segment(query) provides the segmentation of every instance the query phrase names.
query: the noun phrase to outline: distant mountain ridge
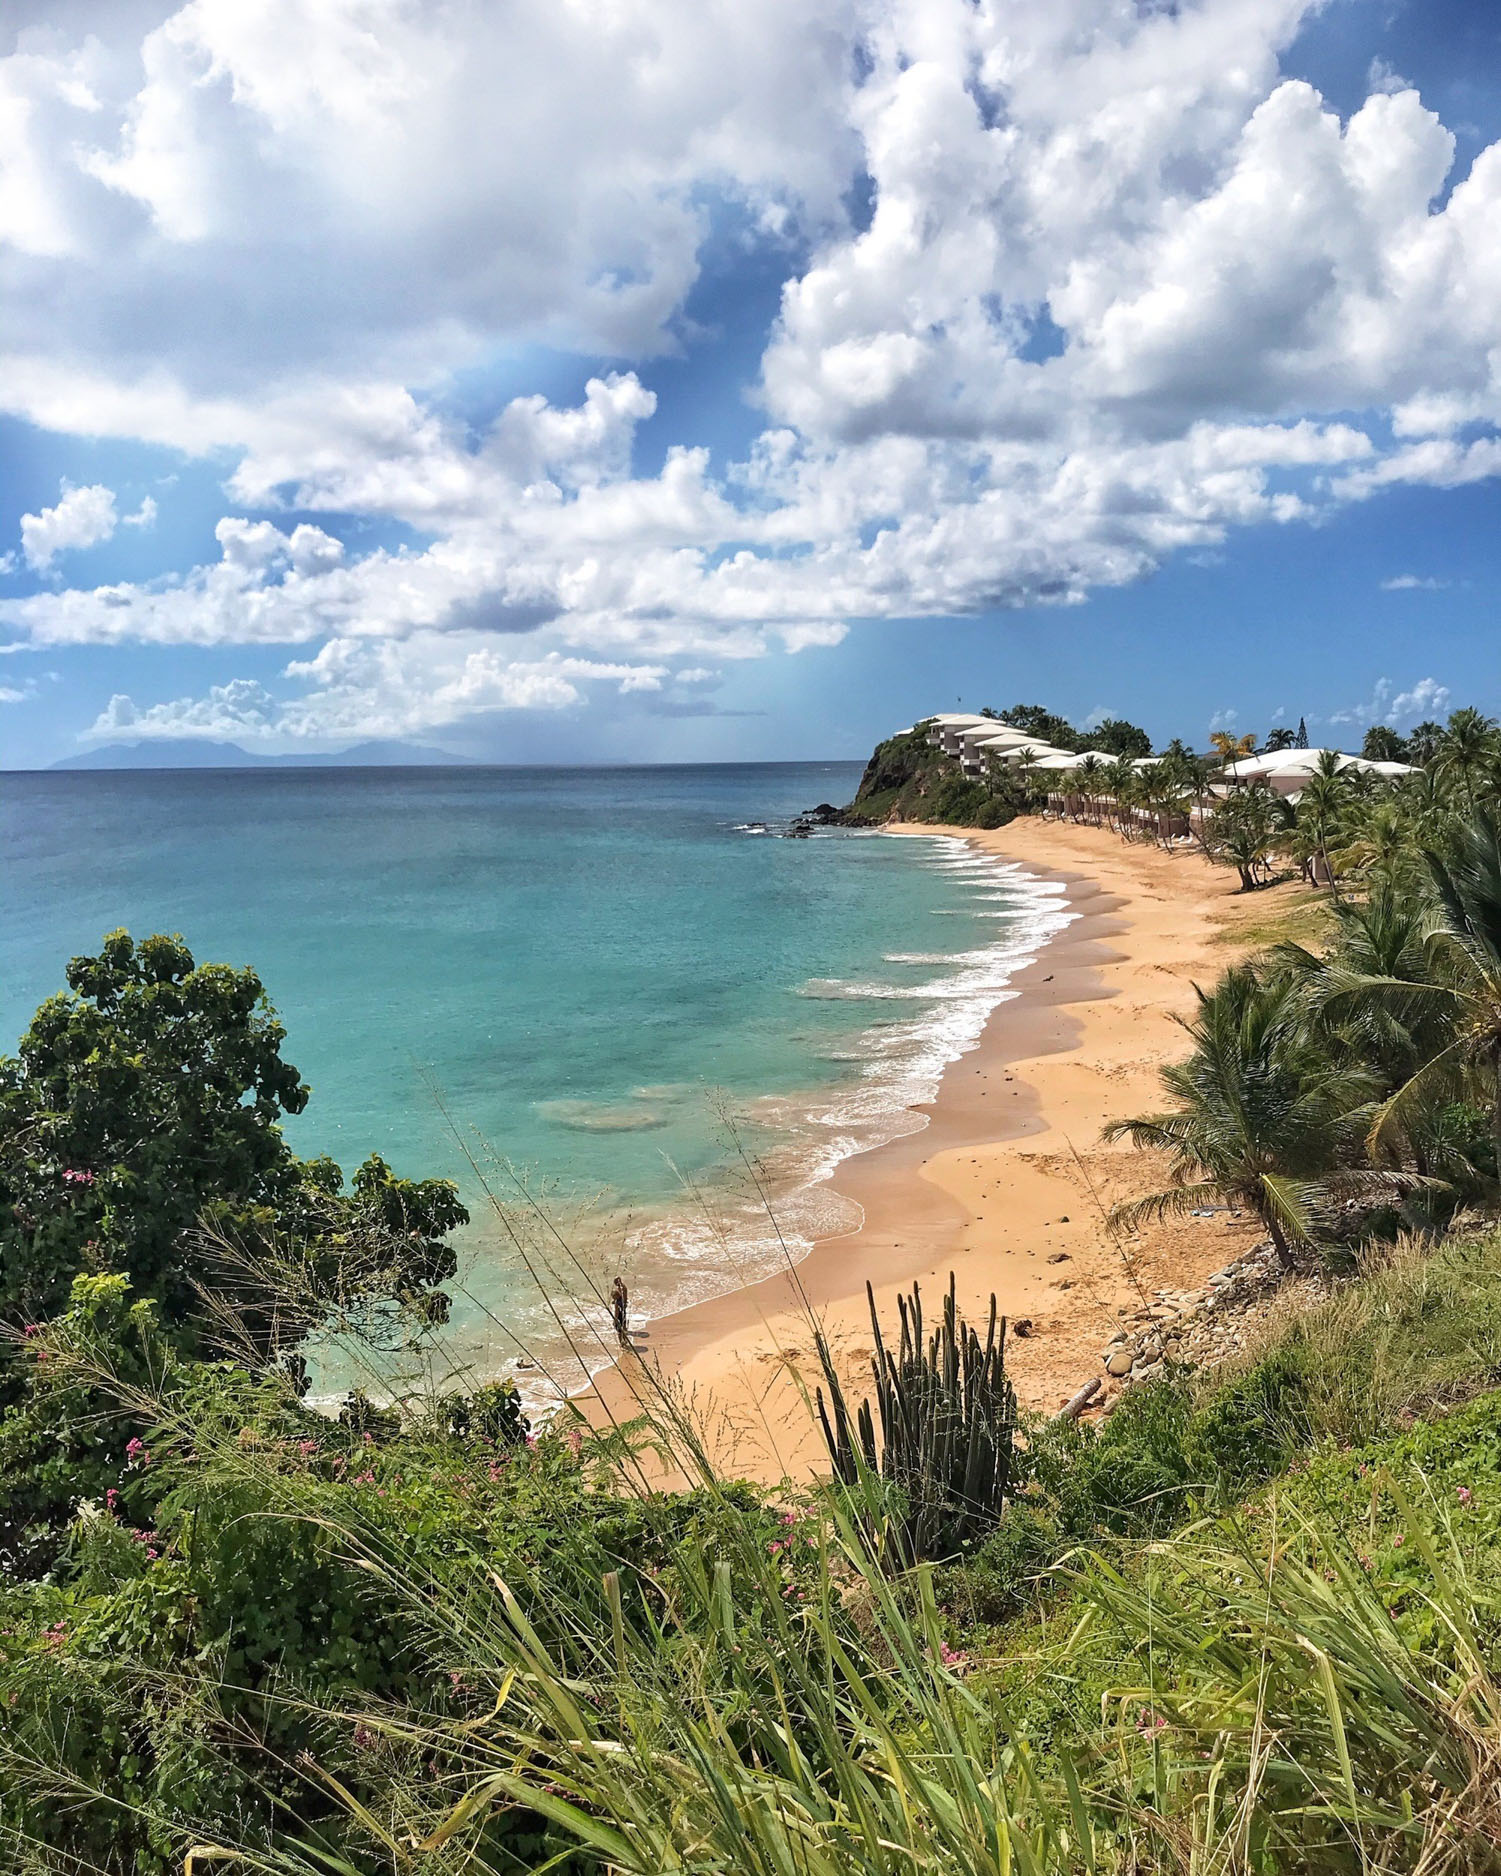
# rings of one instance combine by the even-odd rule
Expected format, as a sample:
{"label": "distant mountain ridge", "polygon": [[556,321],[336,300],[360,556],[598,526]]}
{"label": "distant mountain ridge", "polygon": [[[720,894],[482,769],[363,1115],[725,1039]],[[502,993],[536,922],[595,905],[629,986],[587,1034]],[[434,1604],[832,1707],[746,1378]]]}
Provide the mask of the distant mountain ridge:
{"label": "distant mountain ridge", "polygon": [[474,759],[444,751],[394,740],[369,740],[339,752],[266,755],[252,753],[233,743],[187,738],[166,738],[135,742],[109,744],[52,762],[52,770],[185,769],[426,766],[472,766]]}

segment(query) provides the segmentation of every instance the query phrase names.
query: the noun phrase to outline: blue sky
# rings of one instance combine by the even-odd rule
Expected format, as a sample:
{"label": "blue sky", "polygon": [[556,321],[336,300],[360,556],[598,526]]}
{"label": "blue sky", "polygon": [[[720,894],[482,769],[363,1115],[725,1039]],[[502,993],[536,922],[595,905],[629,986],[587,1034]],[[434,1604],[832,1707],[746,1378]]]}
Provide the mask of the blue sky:
{"label": "blue sky", "polygon": [[1331,741],[1473,701],[1501,713],[1495,628],[1501,545],[1501,14],[1489,0],[1230,0],[839,4],[624,1],[606,17],[520,0],[504,20],[382,0],[284,0],[251,16],[228,0],[127,0],[109,12],[23,0],[0,42],[0,277],[10,316],[0,340],[0,765],[38,767],[101,742],[205,738],[278,753],[393,737],[503,761],[657,761],[854,756],[922,711],[1026,701],[1141,720],[1159,740],[1306,720]]}

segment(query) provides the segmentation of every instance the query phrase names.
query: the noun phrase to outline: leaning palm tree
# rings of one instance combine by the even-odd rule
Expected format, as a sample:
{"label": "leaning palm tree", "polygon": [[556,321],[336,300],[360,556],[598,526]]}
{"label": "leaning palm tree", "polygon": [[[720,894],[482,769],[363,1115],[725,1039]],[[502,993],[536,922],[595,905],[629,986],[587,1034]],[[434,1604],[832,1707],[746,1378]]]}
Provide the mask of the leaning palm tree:
{"label": "leaning palm tree", "polygon": [[1127,1230],[1216,1201],[1247,1209],[1261,1220],[1285,1269],[1294,1266],[1297,1251],[1317,1241],[1336,1205],[1344,1201],[1409,1189],[1422,1181],[1402,1172],[1375,1172],[1359,1164],[1362,1138],[1379,1085],[1364,1064],[1335,1051],[1307,1024],[1300,986],[1291,973],[1262,974],[1249,965],[1230,969],[1212,992],[1199,991],[1197,1016],[1184,1024],[1195,1045],[1187,1060],[1164,1070],[1162,1079],[1176,1106],[1162,1115],[1119,1121],[1106,1128],[1105,1136],[1169,1155],[1169,1187],[1114,1209],[1110,1220]]}

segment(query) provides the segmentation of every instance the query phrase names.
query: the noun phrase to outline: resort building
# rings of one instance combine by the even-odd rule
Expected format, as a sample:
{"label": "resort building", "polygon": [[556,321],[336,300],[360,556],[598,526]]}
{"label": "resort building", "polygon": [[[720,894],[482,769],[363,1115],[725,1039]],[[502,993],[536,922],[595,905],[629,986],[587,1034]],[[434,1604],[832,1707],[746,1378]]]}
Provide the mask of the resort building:
{"label": "resort building", "polygon": [[1219,773],[1220,780],[1230,788],[1261,784],[1283,797],[1298,796],[1326,757],[1335,757],[1337,771],[1358,770],[1392,779],[1413,772],[1411,765],[1398,762],[1375,761],[1338,751],[1293,748],[1240,759],[1225,765]]}

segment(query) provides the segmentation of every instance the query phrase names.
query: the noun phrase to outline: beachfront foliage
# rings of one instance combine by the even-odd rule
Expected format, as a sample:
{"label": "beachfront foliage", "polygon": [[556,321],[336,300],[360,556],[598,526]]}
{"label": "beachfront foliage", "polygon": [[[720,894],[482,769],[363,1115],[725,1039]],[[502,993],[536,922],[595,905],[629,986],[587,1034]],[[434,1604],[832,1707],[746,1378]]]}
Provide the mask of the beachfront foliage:
{"label": "beachfront foliage", "polygon": [[157,935],[138,942],[119,930],[67,967],[68,990],[41,1005],[12,1058],[0,1058],[0,1307],[23,1321],[56,1313],[79,1272],[117,1272],[158,1305],[162,1323],[184,1332],[202,1330],[215,1311],[206,1289],[226,1305],[219,1313],[269,1358],[297,1341],[329,1310],[391,1298],[440,1316],[441,1291],[456,1262],[446,1238],[467,1216],[450,1182],[398,1180],[377,1156],[358,1169],[349,1191],[333,1161],[297,1159],[282,1136],[281,1120],[305,1108],[309,1090],[280,1050],[284,1035],[254,970],[197,962],[179,938]]}
{"label": "beachfront foliage", "polygon": [[[279,1158],[273,1113],[259,1191],[210,1187],[164,1263],[140,1265],[97,1200],[132,1185],[74,1150],[77,1262],[59,1313],[14,1340],[0,1417],[0,1843],[18,1871],[257,1868],[282,1872],[680,1870],[723,1876],[1126,1872],[1490,1876],[1500,1870],[1501,1660],[1494,1601],[1501,1540],[1501,1234],[1434,1235],[1460,1201],[1494,1203],[1501,1076],[1501,831],[1484,795],[1461,811],[1463,763],[1413,800],[1406,845],[1381,835],[1358,869],[1327,827],[1321,847],[1344,880],[1325,953],[1283,945],[1203,994],[1165,1114],[1127,1130],[1167,1154],[1172,1186],[1145,1209],[1188,1208],[1211,1194],[1256,1209],[1288,1255],[1337,1244],[1353,1279],[1217,1373],[1177,1370],[1129,1390],[1101,1428],[1017,1419],[999,1348],[948,1317],[931,1342],[912,1318],[895,1351],[878,1343],[868,1442],[834,1409],[840,1479],[774,1495],[717,1479],[675,1411],[601,1437],[566,1419],[535,1435],[510,1390],[418,1394],[397,1411],[354,1396],[336,1419],[306,1406],[284,1344],[327,1308],[378,1332],[398,1255],[410,1255],[425,1294],[443,1266],[448,1202],[370,1164],[346,1194],[333,1169]],[[70,1112],[24,1064],[6,1066],[4,1177]],[[99,1087],[157,1103],[194,1058],[132,1010],[143,1060]],[[693,1490],[657,1490],[635,1455],[659,1447]],[[75,983],[77,1033],[109,1037],[108,1015]],[[7,1186],[6,1255],[33,1225]],[[133,1165],[123,1125],[109,1165]],[[1124,757],[1101,768],[1134,788]]]}
{"label": "beachfront foliage", "polygon": [[[83,1512],[49,1581],[0,1588],[0,1821],[15,1868],[92,1867],[164,1876],[198,1843],[280,1872],[614,1870],[874,1876],[894,1863],[940,1874],[1022,1867],[1042,1876],[1157,1870],[1489,1871],[1494,1865],[1497,1661],[1492,1589],[1501,1560],[1501,1401],[1493,1376],[1501,1313],[1501,1239],[1460,1239],[1431,1257],[1410,1244],[1223,1376],[1170,1373],[1131,1392],[1105,1427],[1031,1426],[1008,1513],[977,1557],[936,1570],[907,1570],[863,1497],[761,1494],[708,1477],[691,1493],[650,1493],[615,1448],[562,1432],[507,1450],[418,1423],[371,1439],[309,1412],[285,1386],[174,1356],[153,1389],[121,1390],[153,1419],[116,1491]],[[62,1384],[106,1392],[113,1340],[135,1306],[106,1279],[45,1340]]]}
{"label": "beachfront foliage", "polygon": [[871,1286],[866,1283],[873,1338],[872,1377],[875,1406],[863,1400],[852,1418],[839,1375],[821,1331],[816,1339],[828,1400],[820,1387],[816,1396],[820,1423],[836,1479],[857,1495],[881,1480],[889,1490],[880,1499],[880,1527],[904,1562],[960,1556],[999,1523],[1011,1491],[1017,1414],[1016,1393],[1005,1371],[1006,1321],[998,1318],[993,1294],[984,1341],[959,1313],[952,1274],[939,1325],[925,1338],[920,1286],[899,1299],[900,1334],[896,1352],[887,1347]]}

